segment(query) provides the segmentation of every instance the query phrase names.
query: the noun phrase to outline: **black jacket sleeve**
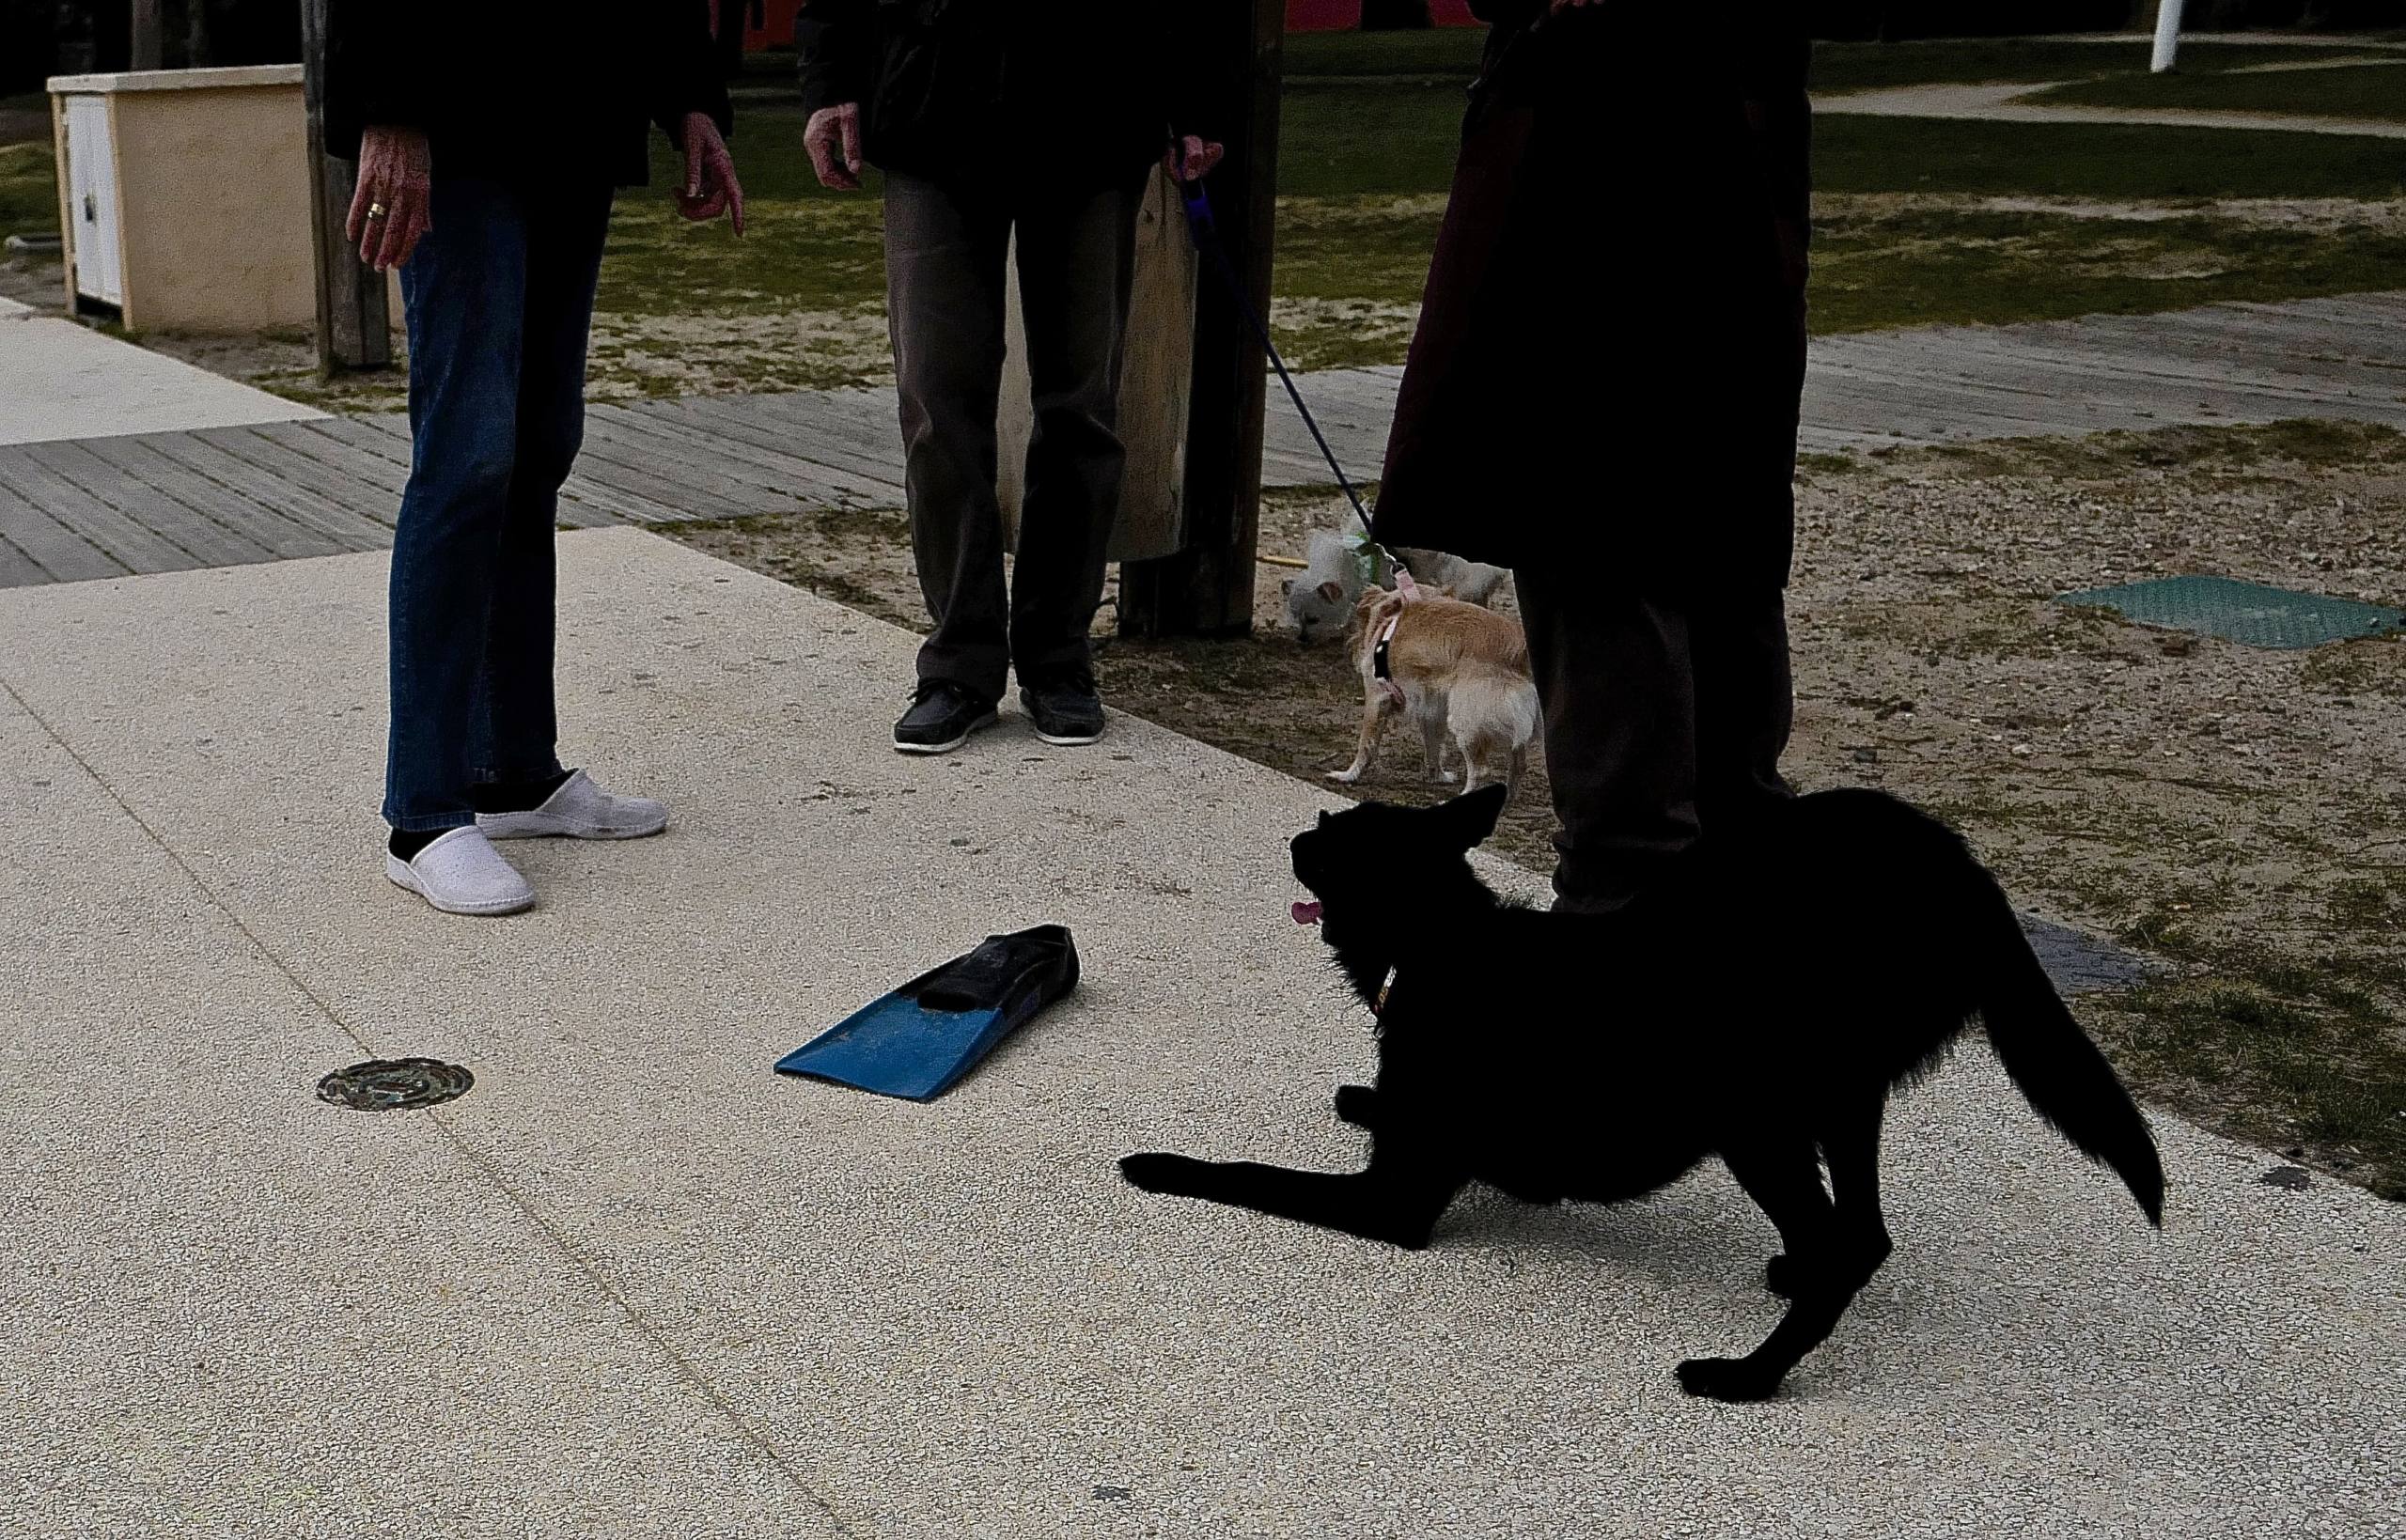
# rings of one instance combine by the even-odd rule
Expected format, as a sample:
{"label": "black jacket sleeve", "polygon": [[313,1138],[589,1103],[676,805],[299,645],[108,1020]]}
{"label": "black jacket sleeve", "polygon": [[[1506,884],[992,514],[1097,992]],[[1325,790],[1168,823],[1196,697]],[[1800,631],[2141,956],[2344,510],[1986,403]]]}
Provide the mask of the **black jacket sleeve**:
{"label": "black jacket sleeve", "polygon": [[808,0],[797,17],[795,41],[799,55],[803,107],[805,117],[824,108],[851,102],[866,103],[871,86],[876,44],[873,0]]}
{"label": "black jacket sleeve", "polygon": [[430,29],[413,22],[402,0],[328,0],[324,71],[325,148],[329,153],[347,159],[356,158],[363,131],[371,126],[430,128],[436,105],[430,92],[436,79],[423,57]]}
{"label": "black jacket sleeve", "polygon": [[692,0],[641,0],[645,23],[637,66],[645,71],[647,114],[681,148],[683,120],[689,113],[701,112],[712,119],[724,137],[733,132],[731,104],[710,27],[711,8]]}

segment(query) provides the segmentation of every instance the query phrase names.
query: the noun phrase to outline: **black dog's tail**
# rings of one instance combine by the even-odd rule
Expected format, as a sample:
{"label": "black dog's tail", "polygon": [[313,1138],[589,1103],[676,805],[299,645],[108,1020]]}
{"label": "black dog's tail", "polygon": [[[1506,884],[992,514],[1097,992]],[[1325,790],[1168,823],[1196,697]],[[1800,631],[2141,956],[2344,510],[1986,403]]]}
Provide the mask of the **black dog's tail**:
{"label": "black dog's tail", "polygon": [[2152,1224],[2161,1229],[2164,1181],[2159,1155],[2148,1123],[2104,1057],[2070,1013],[2040,964],[2003,891],[1982,873],[1984,895],[1979,921],[1986,954],[1980,1011],[1998,1058],[2034,1109],[2086,1154],[2120,1174]]}

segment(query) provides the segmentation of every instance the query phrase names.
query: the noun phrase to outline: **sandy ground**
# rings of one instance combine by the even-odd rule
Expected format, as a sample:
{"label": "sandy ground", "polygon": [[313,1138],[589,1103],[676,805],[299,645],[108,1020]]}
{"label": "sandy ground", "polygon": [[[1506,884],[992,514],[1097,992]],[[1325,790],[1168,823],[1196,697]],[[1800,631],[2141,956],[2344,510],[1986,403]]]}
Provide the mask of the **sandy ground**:
{"label": "sandy ground", "polygon": [[[1789,767],[1801,787],[1877,785],[1935,809],[1964,829],[2024,908],[2134,944],[2163,963],[2158,986],[2090,1007],[2091,1019],[2157,1097],[2335,1173],[2406,1196],[2406,742],[2396,727],[2406,694],[2406,645],[2385,639],[2286,653],[2163,633],[2052,602],[2054,593],[2153,576],[2204,571],[2386,603],[2406,598],[2406,443],[2377,430],[2201,429],[1814,462],[1800,485],[1800,558],[1791,600],[1799,716]],[[1349,758],[1358,692],[1337,649],[1305,650],[1275,628],[1284,568],[1259,568],[1257,634],[1232,643],[1105,641],[1098,663],[1105,690],[1121,708],[1313,782]],[[689,528],[687,542],[905,624],[924,624],[900,515],[855,514]],[[1302,491],[1273,498],[1264,514],[1264,552],[1299,552],[1307,528],[1341,521],[1341,500]],[[1545,867],[1554,826],[1541,772],[1517,800],[1497,845],[1523,864]],[[1359,792],[1399,800],[1424,798],[1416,749],[1398,740]]]}

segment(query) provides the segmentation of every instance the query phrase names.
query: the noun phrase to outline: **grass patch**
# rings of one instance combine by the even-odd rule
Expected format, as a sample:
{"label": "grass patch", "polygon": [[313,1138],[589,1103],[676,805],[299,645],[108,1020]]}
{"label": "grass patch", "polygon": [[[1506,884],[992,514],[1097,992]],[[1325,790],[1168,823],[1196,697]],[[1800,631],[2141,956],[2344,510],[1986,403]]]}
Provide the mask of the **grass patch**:
{"label": "grass patch", "polygon": [[2211,956],[2197,976],[2139,988],[2105,1003],[2117,1062],[2180,1103],[2182,1085],[2211,1100],[2218,1120],[2298,1159],[2308,1154],[2396,1201],[2406,1201],[2406,1047],[2394,1014],[2396,970],[2383,959],[2344,954],[2307,957],[2235,947]]}
{"label": "grass patch", "polygon": [[[1929,84],[2047,83],[2079,81],[2146,69],[2149,46],[2147,42],[2008,38],[1888,42],[1820,41],[1814,46],[1811,85],[1816,92],[1847,92]],[[1476,73],[1487,35],[1479,28],[1438,29],[1383,33],[1333,32],[1290,35],[1285,41],[1284,67],[1288,80],[1438,77],[1467,79]],[[2330,57],[2327,48],[2277,42],[2232,44],[2190,41],[2180,50],[2183,71],[2220,71],[2250,65]]]}
{"label": "grass patch", "polygon": [[1323,78],[1448,77],[1466,81],[1477,71],[1488,34],[1483,28],[1461,27],[1383,32],[1336,31],[1290,34],[1285,39],[1282,57],[1285,75],[1289,82]]}
{"label": "grass patch", "polygon": [[[2039,437],[1908,448],[1882,458],[1884,464],[1899,470],[1945,465],[1974,475],[2032,477],[2061,481],[2117,481],[2145,471],[2164,470],[2223,474],[2271,465],[2308,469],[2356,469],[2406,464],[2406,433],[2383,425],[2320,419],[2289,419],[2270,424],[2220,427],[2173,427],[2147,431],[2114,430],[2075,438]],[[2377,642],[2316,650],[2310,663],[2359,645],[2383,646]],[[1862,463],[1843,457],[1833,469],[1863,469]]]}
{"label": "grass patch", "polygon": [[[1282,148],[1276,328],[1282,350],[1307,368],[1400,362],[1450,181],[1463,103],[1460,76],[1476,67],[1478,34],[1459,28],[1431,34],[1336,34],[1291,39]],[[2231,298],[2278,299],[2393,285],[2406,242],[2368,229],[2313,236],[2197,217],[2121,223],[2052,215],[1931,210],[1838,214],[1822,224],[1813,310],[1815,329],[1829,334],[1945,320],[2002,322],[2103,312],[2142,313]],[[819,188],[801,148],[803,119],[778,75],[749,85],[736,148],[755,226],[747,238],[684,226],[658,192],[623,197],[602,275],[600,309],[650,328],[620,350],[596,350],[604,382],[637,391],[719,388],[776,348],[743,349],[701,337],[688,318],[864,312],[883,302],[882,221],[875,190],[841,195]],[[2101,199],[2288,195],[2381,197],[2398,191],[2401,159],[2387,142],[2273,132],[1825,117],[1817,126],[1817,179],[1827,192],[2061,194]],[[1986,78],[2003,69],[2059,79],[2073,63],[2089,71],[2119,67],[2125,51],[2101,44],[2040,45],[2011,42],[1832,46],[1823,64],[1863,81]],[[779,338],[791,364],[769,368],[766,386],[853,382],[880,367],[866,352]],[[664,144],[655,146],[654,184],[671,183],[681,168]],[[2299,51],[2247,48],[2226,55],[2253,62]],[[679,349],[705,365],[680,373]]]}
{"label": "grass patch", "polygon": [[2396,62],[2245,74],[2192,71],[2184,48],[2180,71],[2162,75],[2137,74],[2077,81],[2030,99],[2045,104],[2074,104],[2210,111],[2234,111],[2406,122],[2406,57]]}
{"label": "grass patch", "polygon": [[0,240],[14,234],[57,233],[60,219],[54,151],[50,143],[46,140],[0,144]]}
{"label": "grass patch", "polygon": [[2145,314],[2224,301],[2285,299],[2393,287],[2406,268],[2406,231],[2364,227],[2326,230],[2252,224],[2203,215],[2182,219],[2117,220],[2048,213],[1906,208],[1860,218],[1825,221],[1816,236],[1812,302],[1814,329],[1831,334],[1929,323],[2052,319],[2096,314]]}
{"label": "grass patch", "polygon": [[[2038,84],[2080,81],[2146,69],[2150,54],[2148,42],[2030,39],[1978,39],[1874,42],[1820,42],[1814,48],[1811,86],[1818,93],[1838,93],[1933,84]],[[2185,42],[2180,51],[2182,70],[2202,73],[2258,64],[2328,57],[2331,51],[2310,45]]]}
{"label": "grass patch", "polygon": [[1281,194],[1322,197],[1442,194],[1450,186],[1466,102],[1459,85],[1427,82],[1319,84],[1307,80],[1291,83],[1283,97],[1278,179]]}
{"label": "grass patch", "polygon": [[1815,124],[1814,179],[1820,193],[1906,193],[1993,195],[2027,194],[2123,200],[2307,197],[2381,200],[2406,195],[2406,158],[2398,140],[2306,132],[2113,124],[1992,122],[1822,114]]}

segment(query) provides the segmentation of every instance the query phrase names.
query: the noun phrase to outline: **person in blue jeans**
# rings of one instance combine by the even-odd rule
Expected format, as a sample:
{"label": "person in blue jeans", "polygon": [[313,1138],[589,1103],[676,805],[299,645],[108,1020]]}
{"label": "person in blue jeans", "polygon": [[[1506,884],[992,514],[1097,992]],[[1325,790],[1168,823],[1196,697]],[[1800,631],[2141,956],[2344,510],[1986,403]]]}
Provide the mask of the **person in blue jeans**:
{"label": "person in blue jeans", "polygon": [[702,6],[665,0],[586,4],[564,24],[555,8],[335,0],[327,22],[327,147],[360,162],[348,231],[374,271],[398,269],[408,326],[413,461],[398,521],[389,600],[390,722],[384,801],[387,878],[445,912],[492,916],[529,908],[536,894],[491,841],[533,836],[619,839],[659,833],[668,816],[659,801],[613,794],[559,761],[554,686],[555,501],[581,446],[586,344],[614,189],[648,180],[648,118],[658,123],[685,154],[680,211],[695,221],[726,215],[742,231],[742,191],[724,140],[731,121]]}

